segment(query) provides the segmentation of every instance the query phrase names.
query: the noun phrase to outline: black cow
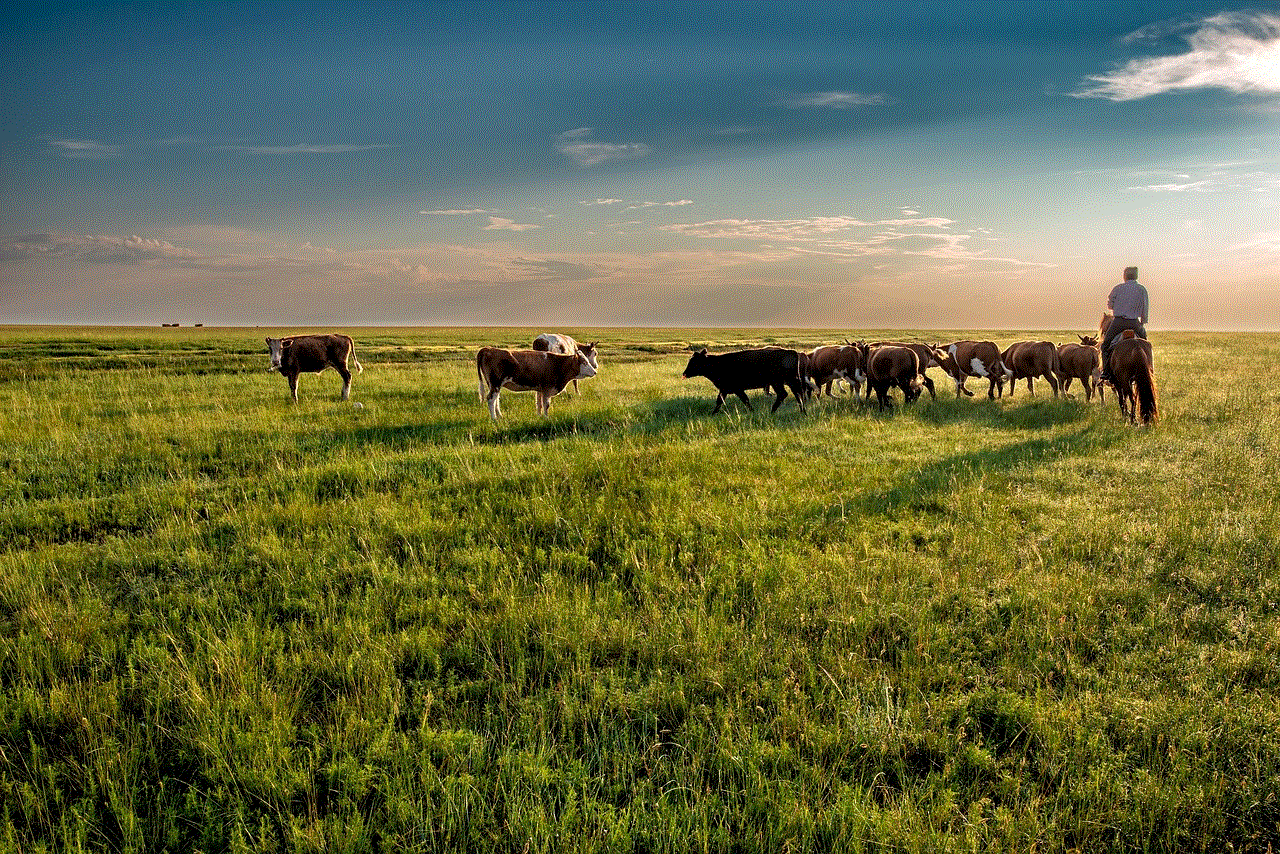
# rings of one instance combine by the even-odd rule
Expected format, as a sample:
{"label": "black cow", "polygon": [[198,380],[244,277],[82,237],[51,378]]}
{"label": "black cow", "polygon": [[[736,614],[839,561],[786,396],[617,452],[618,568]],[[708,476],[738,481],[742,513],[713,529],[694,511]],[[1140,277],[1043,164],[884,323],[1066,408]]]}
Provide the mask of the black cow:
{"label": "black cow", "polygon": [[728,394],[736,394],[751,411],[753,408],[745,392],[752,389],[773,388],[778,395],[770,411],[775,413],[787,395],[786,387],[791,387],[801,411],[805,411],[805,400],[810,388],[804,359],[797,350],[772,347],[709,355],[705,349],[694,352],[683,373],[684,378],[702,376],[708,378],[719,391],[713,415],[720,411]]}

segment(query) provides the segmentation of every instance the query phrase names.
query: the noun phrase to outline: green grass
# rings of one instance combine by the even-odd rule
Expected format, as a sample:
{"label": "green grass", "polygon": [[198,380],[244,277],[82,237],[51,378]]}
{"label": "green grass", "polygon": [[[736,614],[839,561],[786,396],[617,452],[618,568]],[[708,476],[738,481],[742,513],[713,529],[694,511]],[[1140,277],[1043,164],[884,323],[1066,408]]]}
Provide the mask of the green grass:
{"label": "green grass", "polygon": [[[922,336],[904,331],[574,330],[581,340],[601,340],[601,373],[537,418],[532,394],[503,393],[505,418],[494,424],[478,397],[473,356],[480,344],[521,345],[540,329],[352,330],[365,371],[354,378],[353,407],[339,403],[337,374],[303,375],[298,406],[267,364],[263,330],[0,328],[0,851],[1266,851],[1280,843],[1280,521],[1280,393],[1272,382],[1280,335],[1153,334],[1162,409],[1157,427],[1127,427],[1109,394],[1104,405],[1044,396],[959,400],[937,374],[939,397],[883,414],[847,398],[769,413],[731,400],[717,417],[709,383],[679,378],[690,343],[715,349]],[[1074,340],[1073,333],[946,331],[927,339]]]}

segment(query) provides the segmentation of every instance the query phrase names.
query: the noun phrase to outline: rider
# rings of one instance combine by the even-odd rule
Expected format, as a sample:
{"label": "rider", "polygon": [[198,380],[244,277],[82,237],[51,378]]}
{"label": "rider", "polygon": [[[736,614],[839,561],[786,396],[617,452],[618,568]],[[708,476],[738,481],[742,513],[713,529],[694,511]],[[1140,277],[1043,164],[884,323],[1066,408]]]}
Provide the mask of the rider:
{"label": "rider", "polygon": [[1126,330],[1133,330],[1138,337],[1147,338],[1145,327],[1148,317],[1149,303],[1147,289],[1137,281],[1138,275],[1137,266],[1125,267],[1123,274],[1123,281],[1111,290],[1106,306],[1114,314],[1101,345],[1102,374],[1101,381],[1112,381],[1109,359],[1115,341]]}

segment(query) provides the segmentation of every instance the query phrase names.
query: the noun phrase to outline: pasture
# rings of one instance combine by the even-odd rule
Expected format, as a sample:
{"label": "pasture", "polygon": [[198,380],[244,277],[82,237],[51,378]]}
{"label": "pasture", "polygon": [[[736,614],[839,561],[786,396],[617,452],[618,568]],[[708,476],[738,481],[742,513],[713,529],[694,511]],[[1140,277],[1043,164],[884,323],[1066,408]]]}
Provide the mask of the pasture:
{"label": "pasture", "polygon": [[525,346],[540,329],[344,329],[365,368],[342,405],[337,374],[302,375],[295,406],[280,375],[266,373],[266,329],[0,329],[0,851],[782,852],[787,851],[1270,851],[1280,843],[1280,513],[1280,334],[1152,333],[1162,418],[1154,428],[1128,427],[1108,391],[1105,403],[1037,396],[955,398],[952,384],[934,370],[939,396],[885,413],[846,397],[770,412],[758,392],[754,414],[733,399],[713,418],[714,388],[680,376],[691,344],[715,351],[766,344],[805,347],[857,338],[1075,341],[1075,331],[563,330],[600,345],[600,373],[537,418],[532,394],[505,393],[498,423],[478,398],[474,354],[479,345]]}

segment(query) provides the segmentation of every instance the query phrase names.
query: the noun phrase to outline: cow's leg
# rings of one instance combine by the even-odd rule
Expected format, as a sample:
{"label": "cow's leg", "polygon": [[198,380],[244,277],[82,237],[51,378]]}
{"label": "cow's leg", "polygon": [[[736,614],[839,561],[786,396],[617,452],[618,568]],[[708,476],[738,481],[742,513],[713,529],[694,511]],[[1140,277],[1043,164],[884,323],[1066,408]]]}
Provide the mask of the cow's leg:
{"label": "cow's leg", "polygon": [[750,401],[744,390],[740,390],[736,392],[737,395],[747,407],[750,411],[754,411],[754,409],[750,402]]}
{"label": "cow's leg", "polygon": [[927,375],[922,372],[920,376],[922,377],[922,382],[925,388],[927,388],[931,396],[932,400],[936,401],[936,395],[934,383]]}
{"label": "cow's leg", "polygon": [[722,408],[726,399],[725,392],[721,391],[718,393],[716,405],[712,413],[713,415],[718,413]]}
{"label": "cow's leg", "polygon": [[497,420],[501,416],[500,403],[500,398],[501,382],[490,388],[487,398],[488,406],[493,420]]}
{"label": "cow's leg", "polygon": [[345,401],[349,400],[349,396],[352,377],[351,373],[344,363],[335,363],[334,367],[339,373],[343,380],[343,386],[340,400]]}
{"label": "cow's leg", "polygon": [[298,382],[299,374],[296,372],[291,372],[287,377],[293,402],[298,403]]}
{"label": "cow's leg", "polygon": [[802,412],[806,412],[806,387],[798,381],[792,385],[793,394],[794,393],[799,407]]}
{"label": "cow's leg", "polygon": [[1052,373],[1045,374],[1045,378],[1049,383],[1055,398],[1059,397],[1059,387],[1056,379]]}

